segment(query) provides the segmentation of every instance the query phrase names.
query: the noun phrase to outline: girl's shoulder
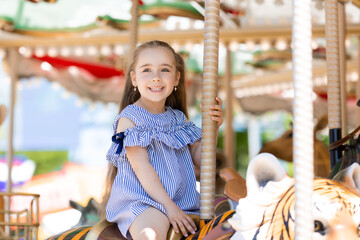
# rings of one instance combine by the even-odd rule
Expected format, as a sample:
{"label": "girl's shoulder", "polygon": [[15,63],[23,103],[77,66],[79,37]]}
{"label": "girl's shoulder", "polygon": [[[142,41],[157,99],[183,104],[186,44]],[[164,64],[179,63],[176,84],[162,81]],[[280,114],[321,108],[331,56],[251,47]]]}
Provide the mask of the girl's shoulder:
{"label": "girl's shoulder", "polygon": [[114,120],[113,124],[113,128],[116,133],[119,129],[119,126],[123,132],[125,129],[131,128],[139,124],[138,116],[136,115],[136,111],[134,111],[134,105],[129,105],[123,109],[116,117]]}
{"label": "girl's shoulder", "polygon": [[128,129],[132,128],[136,126],[134,122],[128,118],[126,117],[120,117],[117,122],[117,127],[116,132],[122,132]]}

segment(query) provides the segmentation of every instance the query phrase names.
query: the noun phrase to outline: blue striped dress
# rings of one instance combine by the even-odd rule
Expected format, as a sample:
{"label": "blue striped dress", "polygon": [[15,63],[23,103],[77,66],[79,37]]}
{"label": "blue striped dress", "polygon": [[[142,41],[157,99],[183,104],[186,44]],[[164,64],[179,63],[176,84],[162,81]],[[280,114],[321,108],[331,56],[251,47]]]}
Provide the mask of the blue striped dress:
{"label": "blue striped dress", "polygon": [[111,191],[110,197],[106,207],[106,217],[109,222],[116,222],[123,236],[131,239],[128,229],[135,218],[146,209],[150,206],[160,210],[166,215],[166,211],[162,205],[154,201],[145,191],[138,180],[127,158],[126,151],[126,146],[138,146],[146,148],[150,159],[150,163],[154,168],[158,175],[166,191],[174,202],[187,214],[198,214],[200,198],[199,194],[196,190],[196,180],[192,160],[188,146],[193,144],[201,138],[201,129],[196,126],[193,122],[188,121],[185,115],[181,111],[167,107],[164,113],[156,114],[152,114],[146,110],[136,105],[128,105],[116,118],[113,126],[115,135],[118,121],[122,117],[128,118],[135,123],[135,127],[125,130],[123,137],[123,146],[122,149],[117,140],[113,142],[106,156],[107,160],[117,167],[117,173]]}

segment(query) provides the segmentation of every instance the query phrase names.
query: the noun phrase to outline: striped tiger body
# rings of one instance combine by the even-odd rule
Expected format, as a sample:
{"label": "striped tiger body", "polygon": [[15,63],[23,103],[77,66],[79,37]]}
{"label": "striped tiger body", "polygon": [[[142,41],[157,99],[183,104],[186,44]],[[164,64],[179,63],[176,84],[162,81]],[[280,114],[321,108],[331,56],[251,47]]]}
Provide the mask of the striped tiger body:
{"label": "striped tiger body", "polygon": [[[247,182],[248,196],[240,200],[236,210],[236,214],[228,221],[236,231],[231,240],[291,240],[295,239],[294,233],[295,225],[295,211],[294,209],[295,197],[294,179],[287,176],[280,164],[275,157],[269,154],[264,155],[260,154],[256,159],[252,160],[247,173]],[[354,190],[349,188],[342,183],[328,179],[320,178],[313,181],[313,212],[314,226],[313,239],[316,240],[355,240],[359,240],[360,226],[360,197]]]}
{"label": "striped tiger body", "polygon": [[185,239],[188,240],[198,240],[202,239],[215,227],[220,224],[225,222],[230,218],[232,217],[235,212],[234,210],[230,210],[219,216],[218,216],[207,223],[199,224],[205,226],[200,226],[200,230],[195,233],[195,234],[190,236]]}
{"label": "striped tiger body", "polygon": [[[118,230],[116,225],[105,221],[101,221],[92,227],[87,226],[75,228],[47,239],[48,240],[82,240],[87,239],[91,240],[102,239],[107,239],[108,236],[111,239],[124,239],[121,234]],[[193,240],[198,240],[202,239],[215,227],[220,224],[225,222],[232,217],[235,212],[233,209],[224,213],[209,221],[205,222],[201,219],[200,225],[201,229],[194,234],[186,238],[177,235],[173,235],[173,237],[168,240],[174,239]],[[104,232],[106,236],[100,235]],[[91,234],[91,236],[86,236]]]}
{"label": "striped tiger body", "polygon": [[88,233],[91,229],[93,227],[89,226],[82,226],[80,227],[74,228],[52,237],[51,237],[46,240],[85,240],[86,237]]}

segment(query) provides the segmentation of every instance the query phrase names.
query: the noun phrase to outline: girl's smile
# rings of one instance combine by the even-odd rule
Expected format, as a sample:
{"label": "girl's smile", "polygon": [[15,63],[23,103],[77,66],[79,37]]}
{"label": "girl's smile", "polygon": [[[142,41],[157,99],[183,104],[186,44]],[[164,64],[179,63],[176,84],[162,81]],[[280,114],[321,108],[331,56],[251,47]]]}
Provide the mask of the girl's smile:
{"label": "girl's smile", "polygon": [[165,88],[163,87],[149,87],[150,90],[154,92],[159,92]]}

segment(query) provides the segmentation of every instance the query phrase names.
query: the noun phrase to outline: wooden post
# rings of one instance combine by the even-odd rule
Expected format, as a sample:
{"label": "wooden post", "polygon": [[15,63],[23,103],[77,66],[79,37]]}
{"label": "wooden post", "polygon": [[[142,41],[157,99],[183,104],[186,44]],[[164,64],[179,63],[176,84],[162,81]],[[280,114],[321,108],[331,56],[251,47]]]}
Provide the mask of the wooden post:
{"label": "wooden post", "polygon": [[138,4],[139,6],[138,0],[132,0],[131,14],[130,29],[130,58],[128,59],[132,59],[132,56],[136,48],[138,40]]}
{"label": "wooden post", "polygon": [[217,89],[218,67],[219,28],[220,0],[205,0],[205,16],[204,39],[204,50],[202,96],[202,130],[201,153],[200,187],[200,219],[205,220],[213,219],[214,213],[215,184],[216,164],[216,132],[217,128],[216,123],[211,118],[209,114],[209,107],[216,103]]}
{"label": "wooden post", "polygon": [[[328,85],[327,89],[328,103],[329,135],[329,140],[330,144],[342,138],[341,131],[341,104],[340,81],[340,72],[339,67],[340,63],[339,52],[339,41],[338,18],[338,5],[337,0],[325,0],[326,26],[326,51],[327,73]],[[330,152],[331,169],[333,168],[341,156],[341,152],[339,149],[335,149]]]}
{"label": "wooden post", "polygon": [[347,134],[347,100],[346,77],[346,50],[345,46],[346,26],[346,21],[345,17],[346,15],[344,3],[339,1],[338,4],[338,10],[339,32],[339,53],[340,79],[341,101],[341,122],[342,136],[346,136]]}
{"label": "wooden post", "polygon": [[229,46],[227,43],[226,48],[226,63],[225,82],[226,102],[225,100],[226,105],[225,110],[225,119],[226,123],[225,127],[226,127],[224,139],[224,147],[227,167],[235,168],[236,167],[235,160],[234,148],[235,142],[235,138],[234,131],[232,126],[233,120],[233,91],[231,87],[232,72],[231,63],[231,49],[230,51]]}

